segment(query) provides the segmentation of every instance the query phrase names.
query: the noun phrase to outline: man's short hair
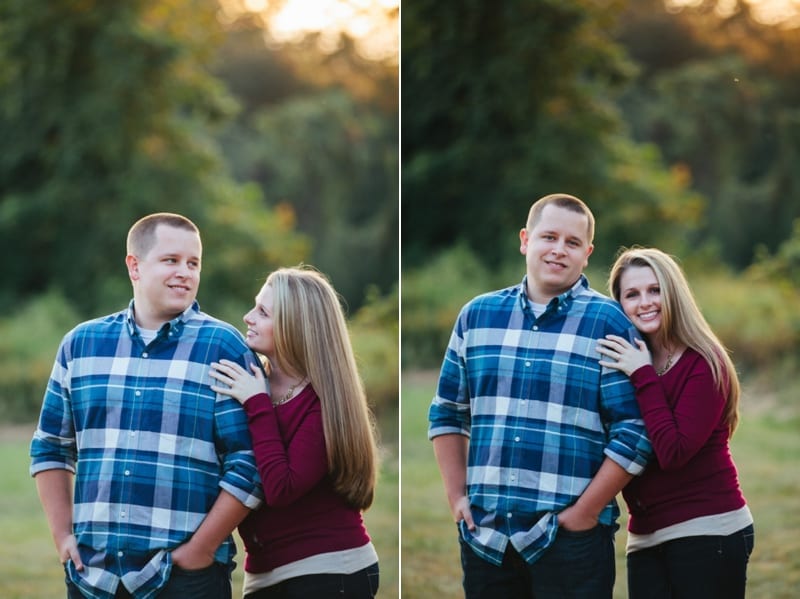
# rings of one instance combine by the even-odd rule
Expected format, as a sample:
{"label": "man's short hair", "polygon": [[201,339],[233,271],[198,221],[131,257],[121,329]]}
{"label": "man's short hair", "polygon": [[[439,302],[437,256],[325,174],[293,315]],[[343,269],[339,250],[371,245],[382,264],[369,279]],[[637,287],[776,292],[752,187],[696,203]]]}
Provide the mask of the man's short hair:
{"label": "man's short hair", "polygon": [[526,225],[528,230],[533,229],[540,220],[543,209],[549,205],[554,205],[586,216],[588,224],[588,240],[591,245],[593,240],[595,229],[595,219],[590,209],[583,201],[576,197],[565,193],[554,193],[545,196],[536,201],[530,208]]}
{"label": "man's short hair", "polygon": [[144,256],[155,244],[155,235],[157,227],[162,224],[168,226],[193,232],[199,235],[199,230],[195,224],[187,218],[178,214],[162,212],[148,215],[135,222],[130,229],[127,236],[126,249],[128,255]]}

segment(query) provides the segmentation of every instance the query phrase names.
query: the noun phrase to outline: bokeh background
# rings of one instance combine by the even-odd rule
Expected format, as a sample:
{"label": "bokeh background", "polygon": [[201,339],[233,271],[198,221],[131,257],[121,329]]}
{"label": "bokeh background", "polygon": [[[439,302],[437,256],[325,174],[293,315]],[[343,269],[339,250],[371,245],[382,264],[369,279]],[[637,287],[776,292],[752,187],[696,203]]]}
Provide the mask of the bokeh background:
{"label": "bokeh background", "polygon": [[[733,440],[733,453],[756,520],[757,545],[750,571],[752,597],[792,597],[800,595],[800,561],[797,556],[800,519],[793,505],[800,489],[799,435],[800,344],[800,2],[791,0],[510,0],[503,2],[402,0],[401,161],[402,559],[403,597],[461,597],[457,541],[426,431],[427,408],[435,391],[436,376],[458,309],[475,294],[520,282],[525,270],[517,236],[533,200],[558,190],[586,200],[598,219],[595,247],[587,273],[594,288],[606,292],[607,273],[619,248],[638,244],[659,247],[680,259],[707,320],[730,349],[746,388],[742,403],[743,423]],[[617,596],[625,597],[625,561],[619,557]],[[620,553],[625,545],[624,529],[617,538]]]}
{"label": "bokeh background", "polygon": [[382,596],[398,596],[397,424],[399,373],[398,309],[399,241],[399,0],[12,0],[0,2],[0,527],[11,535],[8,550],[0,550],[0,596],[32,599],[62,596],[63,577],[28,470],[27,447],[60,338],[78,322],[126,307],[132,293],[124,265],[126,230],[140,217],[154,211],[182,212],[200,227],[204,244],[203,275],[198,299],[202,309],[239,327],[266,275],[276,267],[308,263],[326,273],[342,296],[369,399],[378,419],[384,456],[378,500],[366,517],[382,559]]}

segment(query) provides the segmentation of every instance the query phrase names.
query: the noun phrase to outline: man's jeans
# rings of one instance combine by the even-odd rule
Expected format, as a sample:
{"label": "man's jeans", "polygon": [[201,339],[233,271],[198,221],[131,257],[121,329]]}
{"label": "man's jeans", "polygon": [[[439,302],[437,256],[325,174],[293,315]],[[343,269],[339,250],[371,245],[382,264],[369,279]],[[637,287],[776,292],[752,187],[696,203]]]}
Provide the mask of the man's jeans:
{"label": "man's jeans", "polygon": [[[231,599],[232,595],[231,582],[231,567],[220,563],[216,562],[209,567],[198,570],[186,570],[173,566],[167,583],[157,594],[158,599]],[[71,581],[67,580],[67,599],[84,599],[83,595]],[[129,599],[133,596],[120,584],[114,599]]]}
{"label": "man's jeans", "polygon": [[495,566],[480,557],[460,538],[462,568],[464,573],[463,584],[466,599],[534,598],[541,599],[611,599],[615,578],[614,534],[617,527],[599,525],[589,531],[571,532],[560,527],[554,542],[535,563],[529,564],[509,545],[501,566]]}
{"label": "man's jeans", "polygon": [[754,544],[754,529],[751,525],[729,536],[698,536],[675,539],[654,547],[644,549],[628,554],[627,561],[629,596],[633,599],[664,599],[675,597],[690,599],[741,599],[745,598],[746,570]]}

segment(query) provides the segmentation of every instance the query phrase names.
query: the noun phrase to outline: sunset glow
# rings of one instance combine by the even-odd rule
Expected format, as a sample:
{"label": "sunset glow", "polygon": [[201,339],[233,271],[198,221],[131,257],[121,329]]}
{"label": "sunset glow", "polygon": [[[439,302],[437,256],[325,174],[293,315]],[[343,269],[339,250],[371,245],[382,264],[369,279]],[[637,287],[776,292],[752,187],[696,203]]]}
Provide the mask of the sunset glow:
{"label": "sunset glow", "polygon": [[271,40],[280,43],[297,41],[309,33],[320,33],[319,42],[322,51],[333,52],[338,46],[342,33],[353,39],[360,54],[371,60],[397,59],[399,48],[399,0],[286,0],[282,2],[271,2],[267,0],[221,0],[221,7],[229,18],[245,12],[261,16],[266,33]]}
{"label": "sunset glow", "polygon": [[[751,7],[753,17],[760,22],[769,25],[781,25],[787,27],[800,27],[800,0],[746,0]],[[677,9],[688,6],[699,6],[703,0],[664,0],[668,8]],[[735,10],[736,0],[721,0],[717,6],[717,12],[722,16],[729,16]]]}

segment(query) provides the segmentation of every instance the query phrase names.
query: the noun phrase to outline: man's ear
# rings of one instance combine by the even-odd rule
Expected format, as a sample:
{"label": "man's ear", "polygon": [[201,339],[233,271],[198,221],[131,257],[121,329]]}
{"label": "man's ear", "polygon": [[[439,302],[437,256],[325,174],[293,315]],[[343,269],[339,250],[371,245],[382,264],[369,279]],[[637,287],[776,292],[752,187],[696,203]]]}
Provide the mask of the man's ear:
{"label": "man's ear", "polygon": [[139,273],[138,258],[135,256],[130,254],[126,256],[125,261],[127,268],[130,280],[134,281],[139,279]]}
{"label": "man's ear", "polygon": [[591,254],[592,254],[594,249],[594,245],[590,244],[587,251],[583,267],[584,269],[588,267],[589,258]]}
{"label": "man's ear", "polygon": [[527,253],[528,236],[528,232],[526,228],[522,228],[519,233],[520,243],[520,253],[524,255]]}

